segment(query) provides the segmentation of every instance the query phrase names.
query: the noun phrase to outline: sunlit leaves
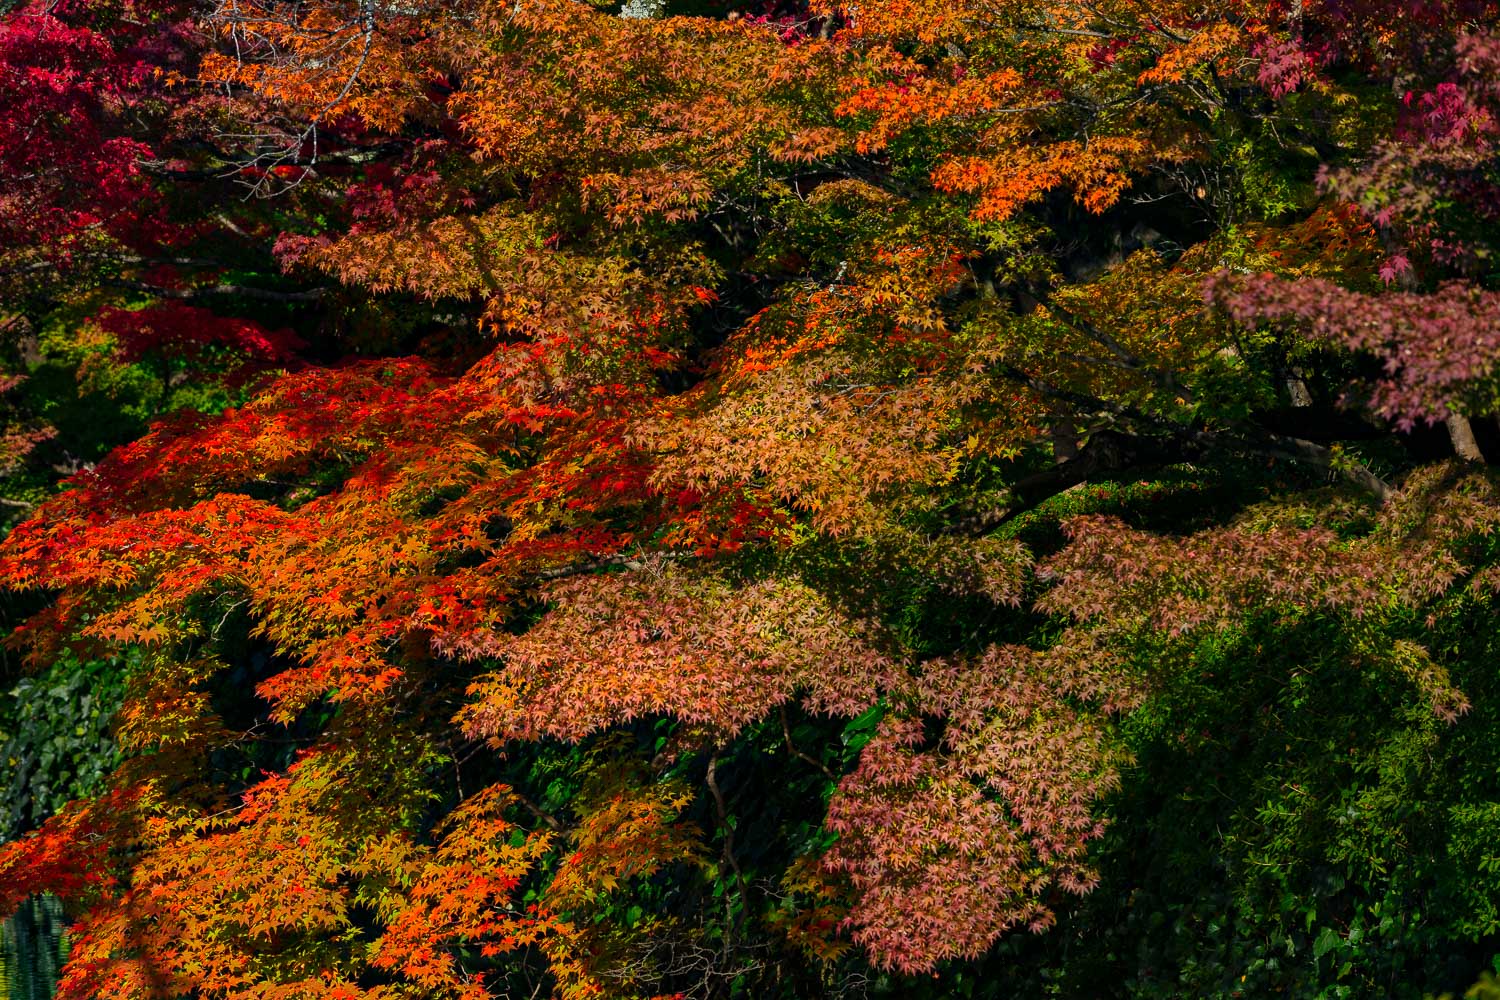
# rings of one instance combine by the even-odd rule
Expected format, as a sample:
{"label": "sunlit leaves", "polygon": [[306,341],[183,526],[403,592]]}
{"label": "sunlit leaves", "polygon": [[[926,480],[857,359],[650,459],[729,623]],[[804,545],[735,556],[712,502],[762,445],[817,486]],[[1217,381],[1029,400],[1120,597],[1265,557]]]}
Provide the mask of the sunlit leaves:
{"label": "sunlit leaves", "polygon": [[[1460,585],[1488,589],[1495,502],[1487,477],[1428,471],[1360,479],[1384,506],[1343,495],[1186,526],[1133,502],[1117,517],[1087,512],[1038,542],[1019,515],[1093,480],[1253,475],[1286,495],[1354,461],[1297,411],[1352,384],[1355,405],[1398,419],[1493,410],[1493,294],[1472,285],[1376,294],[1385,239],[1433,236],[1490,152],[1493,52],[1477,33],[1456,44],[1454,71],[1360,133],[1328,67],[1353,78],[1397,36],[1339,29],[1337,50],[1310,52],[1282,4],[892,1],[818,8],[799,21],[628,18],[563,0],[390,8],[327,0],[294,8],[221,3],[194,44],[217,47],[193,82],[171,77],[173,140],[264,194],[297,192],[248,228],[178,181],[204,173],[185,161],[149,165],[202,237],[278,259],[287,330],[206,283],[220,262],[99,264],[83,334],[121,363],[264,378],[243,404],[216,414],[175,414],[75,477],[0,548],[0,579],[45,606],[15,637],[38,660],[64,645],[143,649],[118,726],[127,761],[106,804],[75,808],[0,855],[0,872],[72,897],[81,920],[65,997],[433,997],[649,995],[765,960],[918,973],[984,953],[1008,929],[1045,929],[1062,899],[1096,884],[1089,853],[1123,764],[1108,717],[1138,707],[1193,635],[1316,618],[1343,638],[1340,655],[1411,687],[1444,719],[1468,707],[1442,657],[1393,627]],[[126,114],[156,64],[64,14],[4,22],[0,64],[36,63],[12,120],[52,108],[36,151],[0,135],[0,158],[22,177],[0,200],[0,232],[40,204],[51,252],[83,230],[117,253],[148,152]],[[1388,278],[1426,266],[1476,269],[1485,243],[1438,235],[1423,258],[1387,256]],[[40,161],[70,121],[92,151],[86,163]],[[1372,169],[1313,175],[1325,149]],[[1282,276],[1226,279],[1205,303],[1204,280],[1226,269]],[[1385,374],[1366,372],[1330,346],[1374,354]],[[67,185],[81,177],[98,190],[83,215]]]}

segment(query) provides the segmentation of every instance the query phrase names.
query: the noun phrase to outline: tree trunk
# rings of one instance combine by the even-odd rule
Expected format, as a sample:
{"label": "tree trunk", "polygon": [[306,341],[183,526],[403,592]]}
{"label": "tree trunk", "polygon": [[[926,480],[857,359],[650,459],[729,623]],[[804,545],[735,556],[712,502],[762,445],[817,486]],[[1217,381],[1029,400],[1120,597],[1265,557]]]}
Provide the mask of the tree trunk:
{"label": "tree trunk", "polygon": [[1055,464],[1062,465],[1078,457],[1079,451],[1076,425],[1070,417],[1060,417],[1053,422],[1049,430]]}
{"label": "tree trunk", "polygon": [[1450,413],[1445,422],[1455,453],[1465,461],[1484,462],[1484,457],[1477,444],[1470,421],[1462,414]]}
{"label": "tree trunk", "polygon": [[1290,397],[1291,404],[1295,409],[1313,406],[1313,398],[1300,372],[1291,370],[1285,373],[1285,385]]}

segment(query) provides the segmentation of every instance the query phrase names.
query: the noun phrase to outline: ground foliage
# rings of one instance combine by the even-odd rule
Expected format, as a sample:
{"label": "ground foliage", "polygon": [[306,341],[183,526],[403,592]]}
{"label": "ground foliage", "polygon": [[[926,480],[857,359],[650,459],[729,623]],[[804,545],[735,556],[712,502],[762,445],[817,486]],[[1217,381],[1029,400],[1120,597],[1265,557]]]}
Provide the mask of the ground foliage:
{"label": "ground foliage", "polygon": [[1467,987],[1500,951],[1495,652],[1500,388],[1500,8],[1484,0],[1095,0],[592,4],[571,0],[443,3],[61,0],[18,3],[0,17],[0,300],[5,609],[9,842],[0,846],[0,911],[50,892],[72,920],[63,998],[729,997],[1415,995]]}

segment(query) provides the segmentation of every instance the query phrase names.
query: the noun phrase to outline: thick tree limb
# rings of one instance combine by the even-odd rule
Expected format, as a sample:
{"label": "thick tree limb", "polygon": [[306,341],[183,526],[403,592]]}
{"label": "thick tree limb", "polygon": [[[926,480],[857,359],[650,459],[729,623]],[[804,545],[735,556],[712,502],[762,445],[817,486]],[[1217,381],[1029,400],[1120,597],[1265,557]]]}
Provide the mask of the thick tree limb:
{"label": "thick tree limb", "polygon": [[1479,447],[1470,422],[1465,415],[1450,412],[1444,422],[1455,453],[1465,461],[1484,463],[1485,459]]}
{"label": "thick tree limb", "polygon": [[533,578],[536,582],[546,582],[613,568],[622,568],[634,571],[645,569],[654,560],[676,561],[695,558],[697,554],[690,550],[665,550],[653,552],[622,553],[541,571],[535,574]]}
{"label": "thick tree limb", "polygon": [[1331,449],[1304,438],[1282,435],[1253,426],[1211,431],[1180,424],[1119,403],[1060,388],[1015,367],[1004,364],[993,366],[999,374],[1025,385],[1043,397],[1070,404],[1085,413],[1106,413],[1142,428],[1148,433],[1132,434],[1109,431],[1096,432],[1075,458],[1018,482],[1010,490],[1012,502],[966,518],[948,527],[949,533],[984,534],[1056,494],[1092,478],[1125,470],[1200,459],[1212,453],[1263,455],[1310,466],[1322,473],[1334,473],[1385,502],[1395,493],[1394,488],[1362,464],[1337,462]]}
{"label": "thick tree limb", "polygon": [[280,291],[233,284],[225,284],[178,289],[168,288],[130,280],[109,279],[102,282],[105,286],[121,288],[142,292],[166,299],[188,301],[227,296],[234,296],[268,301],[289,302],[311,302],[321,300],[331,290],[325,286],[299,291]]}
{"label": "thick tree limb", "polygon": [[[319,165],[361,165],[396,156],[406,151],[411,144],[394,139],[374,146],[354,148],[327,153],[320,152],[314,157],[291,156],[278,160],[276,165],[309,168]],[[137,160],[137,165],[142,171],[151,175],[179,180],[208,180],[223,179],[234,176],[245,164],[243,159],[234,157],[221,150],[213,149],[211,154],[220,162],[215,166],[187,170],[168,167],[165,160]]]}
{"label": "thick tree limb", "polygon": [[[92,263],[115,264],[133,267],[170,266],[201,268],[229,268],[230,264],[222,260],[184,256],[146,256],[130,254],[97,253],[77,255],[76,261]],[[63,268],[57,261],[44,260],[0,269],[0,277],[39,273],[46,271],[59,271]]]}

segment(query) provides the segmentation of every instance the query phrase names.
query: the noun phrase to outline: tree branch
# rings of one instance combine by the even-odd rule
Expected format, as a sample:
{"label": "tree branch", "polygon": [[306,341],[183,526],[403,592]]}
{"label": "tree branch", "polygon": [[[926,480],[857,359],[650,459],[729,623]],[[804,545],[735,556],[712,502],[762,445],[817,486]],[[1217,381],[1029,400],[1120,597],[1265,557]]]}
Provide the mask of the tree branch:
{"label": "tree branch", "polygon": [[567,566],[540,571],[532,578],[537,582],[546,582],[613,568],[622,568],[637,572],[647,567],[653,559],[674,561],[698,558],[693,550],[664,550],[656,552],[628,554],[621,553]]}
{"label": "tree branch", "polygon": [[[1107,413],[1157,432],[1157,436],[1124,434],[1110,431],[1097,432],[1075,458],[1016,483],[1009,492],[1013,502],[965,518],[948,527],[948,533],[983,534],[1058,493],[1100,475],[1149,465],[1196,459],[1215,452],[1263,455],[1312,466],[1321,472],[1333,472],[1384,502],[1396,493],[1393,487],[1360,463],[1336,463],[1331,449],[1308,440],[1250,427],[1215,432],[1179,424],[1115,402],[1058,387],[1003,362],[992,367],[997,373],[1027,386],[1045,398],[1068,403],[1084,412]],[[1169,448],[1163,438],[1175,442]]]}
{"label": "tree branch", "polygon": [[1161,388],[1169,391],[1186,400],[1192,401],[1194,395],[1187,389],[1178,384],[1171,372],[1156,368],[1127,348],[1112,335],[1052,300],[1044,290],[1028,287],[1021,290],[1021,294],[1032,299],[1065,324],[1082,333],[1109,352],[1116,361],[1112,365],[1144,375]]}
{"label": "tree branch", "polygon": [[175,289],[122,279],[107,279],[101,283],[107,286],[143,292],[165,299],[188,301],[225,296],[234,296],[268,301],[291,302],[311,302],[321,300],[331,290],[326,287],[318,287],[301,291],[286,292],[233,284],[224,284],[183,289]]}

